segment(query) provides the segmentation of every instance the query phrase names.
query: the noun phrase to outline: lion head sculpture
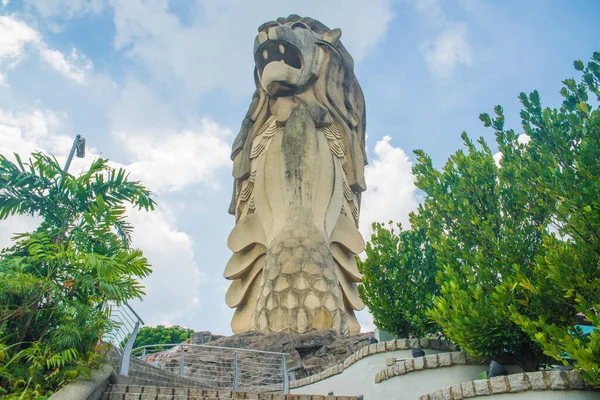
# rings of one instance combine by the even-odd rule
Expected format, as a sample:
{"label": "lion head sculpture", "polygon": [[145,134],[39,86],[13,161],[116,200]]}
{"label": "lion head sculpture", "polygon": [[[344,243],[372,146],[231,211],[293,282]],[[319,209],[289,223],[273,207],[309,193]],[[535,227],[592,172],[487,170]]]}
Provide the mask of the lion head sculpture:
{"label": "lion head sculpture", "polygon": [[237,333],[249,331],[306,333],[312,329],[332,329],[343,335],[360,332],[360,326],[353,311],[364,309],[356,284],[361,278],[354,257],[364,249],[364,240],[358,230],[361,194],[366,188],[364,177],[365,155],[365,108],[363,94],[355,76],[353,59],[340,41],[341,30],[328,28],[314,19],[291,15],[260,25],[254,44],[255,76],[256,91],[232,149],[234,184],[234,195],[229,211],[236,217],[236,224],[228,238],[228,246],[233,253],[225,268],[224,277],[232,281],[226,295],[226,305],[236,309],[232,321],[232,330]]}
{"label": "lion head sculpture", "polygon": [[[306,103],[312,104],[313,118],[317,126],[325,126],[329,124],[336,123],[343,133],[343,140],[351,158],[350,168],[346,173],[350,189],[359,196],[366,188],[364,177],[364,166],[367,160],[365,150],[365,128],[366,124],[364,96],[354,73],[354,61],[340,41],[341,30],[337,29],[330,30],[327,26],[311,18],[290,15],[264,24],[259,27],[254,46],[255,68],[254,72],[256,88],[250,107],[244,119],[239,133],[234,142],[231,157],[234,162],[233,173],[235,180],[244,180],[250,176],[250,153],[252,140],[271,116],[274,104],[281,98],[297,98]],[[235,203],[233,200],[228,211],[235,214]]]}

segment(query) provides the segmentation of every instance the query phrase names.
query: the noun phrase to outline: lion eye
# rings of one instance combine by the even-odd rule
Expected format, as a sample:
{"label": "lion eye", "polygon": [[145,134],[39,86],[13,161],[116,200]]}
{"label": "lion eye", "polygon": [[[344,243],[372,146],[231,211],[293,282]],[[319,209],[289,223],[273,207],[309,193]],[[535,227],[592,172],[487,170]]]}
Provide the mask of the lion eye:
{"label": "lion eye", "polygon": [[299,22],[296,22],[291,26],[292,30],[301,29],[309,29],[307,25],[303,23]]}

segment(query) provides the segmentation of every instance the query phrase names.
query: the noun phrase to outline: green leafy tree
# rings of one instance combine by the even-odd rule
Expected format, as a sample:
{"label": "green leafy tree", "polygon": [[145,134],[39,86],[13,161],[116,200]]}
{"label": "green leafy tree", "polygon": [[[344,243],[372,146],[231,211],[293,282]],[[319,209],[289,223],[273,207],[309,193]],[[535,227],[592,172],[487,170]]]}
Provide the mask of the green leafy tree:
{"label": "green leafy tree", "polygon": [[[170,327],[166,327],[163,325],[159,325],[155,327],[142,327],[139,331],[133,346],[133,348],[147,345],[168,344],[177,344],[188,340],[194,332],[194,330],[175,325]],[[150,349],[151,352],[165,350],[166,348],[159,347]],[[128,338],[123,340],[126,342]]]}
{"label": "green leafy tree", "polygon": [[517,269],[525,276],[531,276],[535,267],[535,257],[543,247],[544,232],[552,216],[553,201],[551,196],[531,190],[530,175],[536,168],[527,156],[528,148],[519,142],[516,134],[511,131],[497,137],[497,142],[502,154],[502,168],[497,167],[492,151],[482,138],[478,147],[463,133],[463,138],[467,151],[460,150],[453,154],[440,172],[434,167],[432,161],[423,151],[415,151],[418,162],[413,169],[417,179],[416,185],[427,194],[418,212],[430,222],[428,235],[436,252],[441,270],[438,276],[440,296],[435,299],[433,309],[427,314],[438,323],[445,335],[476,358],[490,358],[509,357],[528,371],[537,370],[542,354],[538,346],[512,319],[507,306],[512,305],[528,316],[537,312],[518,300],[499,291],[503,284],[515,274]]}
{"label": "green leafy tree", "polygon": [[412,229],[403,231],[400,223],[395,230],[391,222],[389,228],[378,222],[372,225],[373,233],[366,247],[366,257],[364,261],[357,259],[358,269],[363,275],[362,285],[359,286],[359,294],[373,315],[375,325],[379,328],[395,334],[400,337],[419,336],[439,331],[439,328],[428,319],[425,314],[426,310],[431,307],[432,300],[440,289],[434,280],[437,272],[436,256],[427,236],[424,221],[419,221],[417,215],[412,215]]}
{"label": "green leafy tree", "polygon": [[582,371],[583,378],[595,386],[600,386],[600,334],[597,330],[586,336],[574,326],[576,313],[584,314],[591,325],[600,325],[600,164],[600,111],[591,104],[590,95],[594,96],[594,105],[600,101],[600,52],[586,66],[578,60],[574,66],[584,74],[581,83],[567,78],[561,93],[565,99],[560,109],[543,108],[538,92],[519,95],[524,108],[521,115],[526,142],[511,129],[504,129],[504,115],[501,106],[495,107],[495,118],[483,113],[481,119],[485,125],[494,129],[501,158],[497,166],[491,150],[481,138],[478,147],[463,133],[466,151],[461,150],[452,155],[441,171],[435,169],[430,158],[421,151],[416,151],[418,162],[414,168],[417,184],[427,195],[418,212],[430,223],[428,235],[436,252],[441,271],[438,275],[440,293],[428,315],[440,325],[446,335],[472,355],[481,358],[510,358],[527,370],[536,370],[541,362],[571,362]]}
{"label": "green leafy tree", "polygon": [[[600,53],[596,52],[586,67],[582,61],[575,61],[575,68],[583,73],[583,79],[579,83],[572,79],[565,80],[561,91],[564,101],[559,109],[543,108],[537,92],[519,96],[524,107],[521,113],[524,132],[530,137],[529,152],[539,166],[535,175],[531,174],[529,183],[533,191],[557,199],[553,220],[554,230],[544,238],[544,253],[537,256],[535,269],[530,276],[518,272],[515,277],[516,288],[505,285],[503,294],[517,296],[526,307],[535,309],[536,313],[525,313],[522,306],[510,305],[512,319],[540,345],[546,355],[566,363],[571,362],[580,369],[585,380],[596,387],[600,387],[600,330],[595,330],[587,337],[572,326],[576,313],[584,314],[590,324],[600,328],[600,111],[597,106],[600,99]],[[481,116],[486,124],[494,127],[499,135],[506,135],[501,122],[504,117],[499,112],[493,120],[487,115]]]}
{"label": "green leafy tree", "polygon": [[99,340],[111,325],[103,306],[108,300],[120,303],[132,298],[140,298],[144,293],[139,280],[151,272],[150,265],[140,250],[130,248],[132,229],[126,218],[126,204],[149,211],[155,204],[152,194],[141,184],[129,180],[124,170],[111,168],[105,159],[96,159],[89,169],[78,177],[63,172],[55,159],[40,153],[33,153],[33,159],[24,164],[16,154],[16,164],[0,154],[0,220],[16,214],[36,216],[41,219],[40,226],[32,232],[15,235],[15,245],[0,252],[0,356],[0,390],[27,398],[43,398],[70,379],[100,362],[101,356],[93,351]]}

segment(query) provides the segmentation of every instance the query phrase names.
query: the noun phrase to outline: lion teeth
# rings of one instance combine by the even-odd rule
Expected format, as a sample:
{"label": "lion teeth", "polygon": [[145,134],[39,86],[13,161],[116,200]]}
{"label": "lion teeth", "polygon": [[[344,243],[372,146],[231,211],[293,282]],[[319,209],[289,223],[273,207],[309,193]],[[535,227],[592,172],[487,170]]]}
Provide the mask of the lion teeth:
{"label": "lion teeth", "polygon": [[261,44],[265,42],[268,38],[268,36],[266,32],[264,31],[260,31],[258,35],[258,40]]}
{"label": "lion teeth", "polygon": [[264,59],[267,60],[268,58],[268,52],[265,48],[265,50],[263,50],[262,54]]}
{"label": "lion teeth", "polygon": [[278,47],[281,54],[284,54],[285,50],[285,48],[283,44],[279,44],[279,46]]}

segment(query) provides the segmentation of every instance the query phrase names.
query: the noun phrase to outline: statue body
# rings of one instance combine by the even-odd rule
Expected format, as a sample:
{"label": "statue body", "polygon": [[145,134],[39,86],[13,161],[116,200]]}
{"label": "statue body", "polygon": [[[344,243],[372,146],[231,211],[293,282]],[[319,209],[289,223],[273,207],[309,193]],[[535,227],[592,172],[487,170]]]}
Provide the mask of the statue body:
{"label": "statue body", "polygon": [[362,278],[356,267],[355,256],[364,249],[364,242],[358,230],[360,195],[366,188],[364,178],[365,152],[364,148],[365,116],[364,98],[353,71],[353,60],[340,42],[341,30],[329,28],[317,21],[293,15],[261,25],[254,44],[256,92],[232,150],[234,185],[234,192],[229,211],[237,220],[228,240],[228,247],[234,252],[223,273],[232,283],[226,295],[226,303],[236,310],[231,324],[234,334],[248,331],[305,333],[313,329],[333,329],[344,335],[359,333],[360,327],[353,311],[365,308],[358,295],[356,284]]}

